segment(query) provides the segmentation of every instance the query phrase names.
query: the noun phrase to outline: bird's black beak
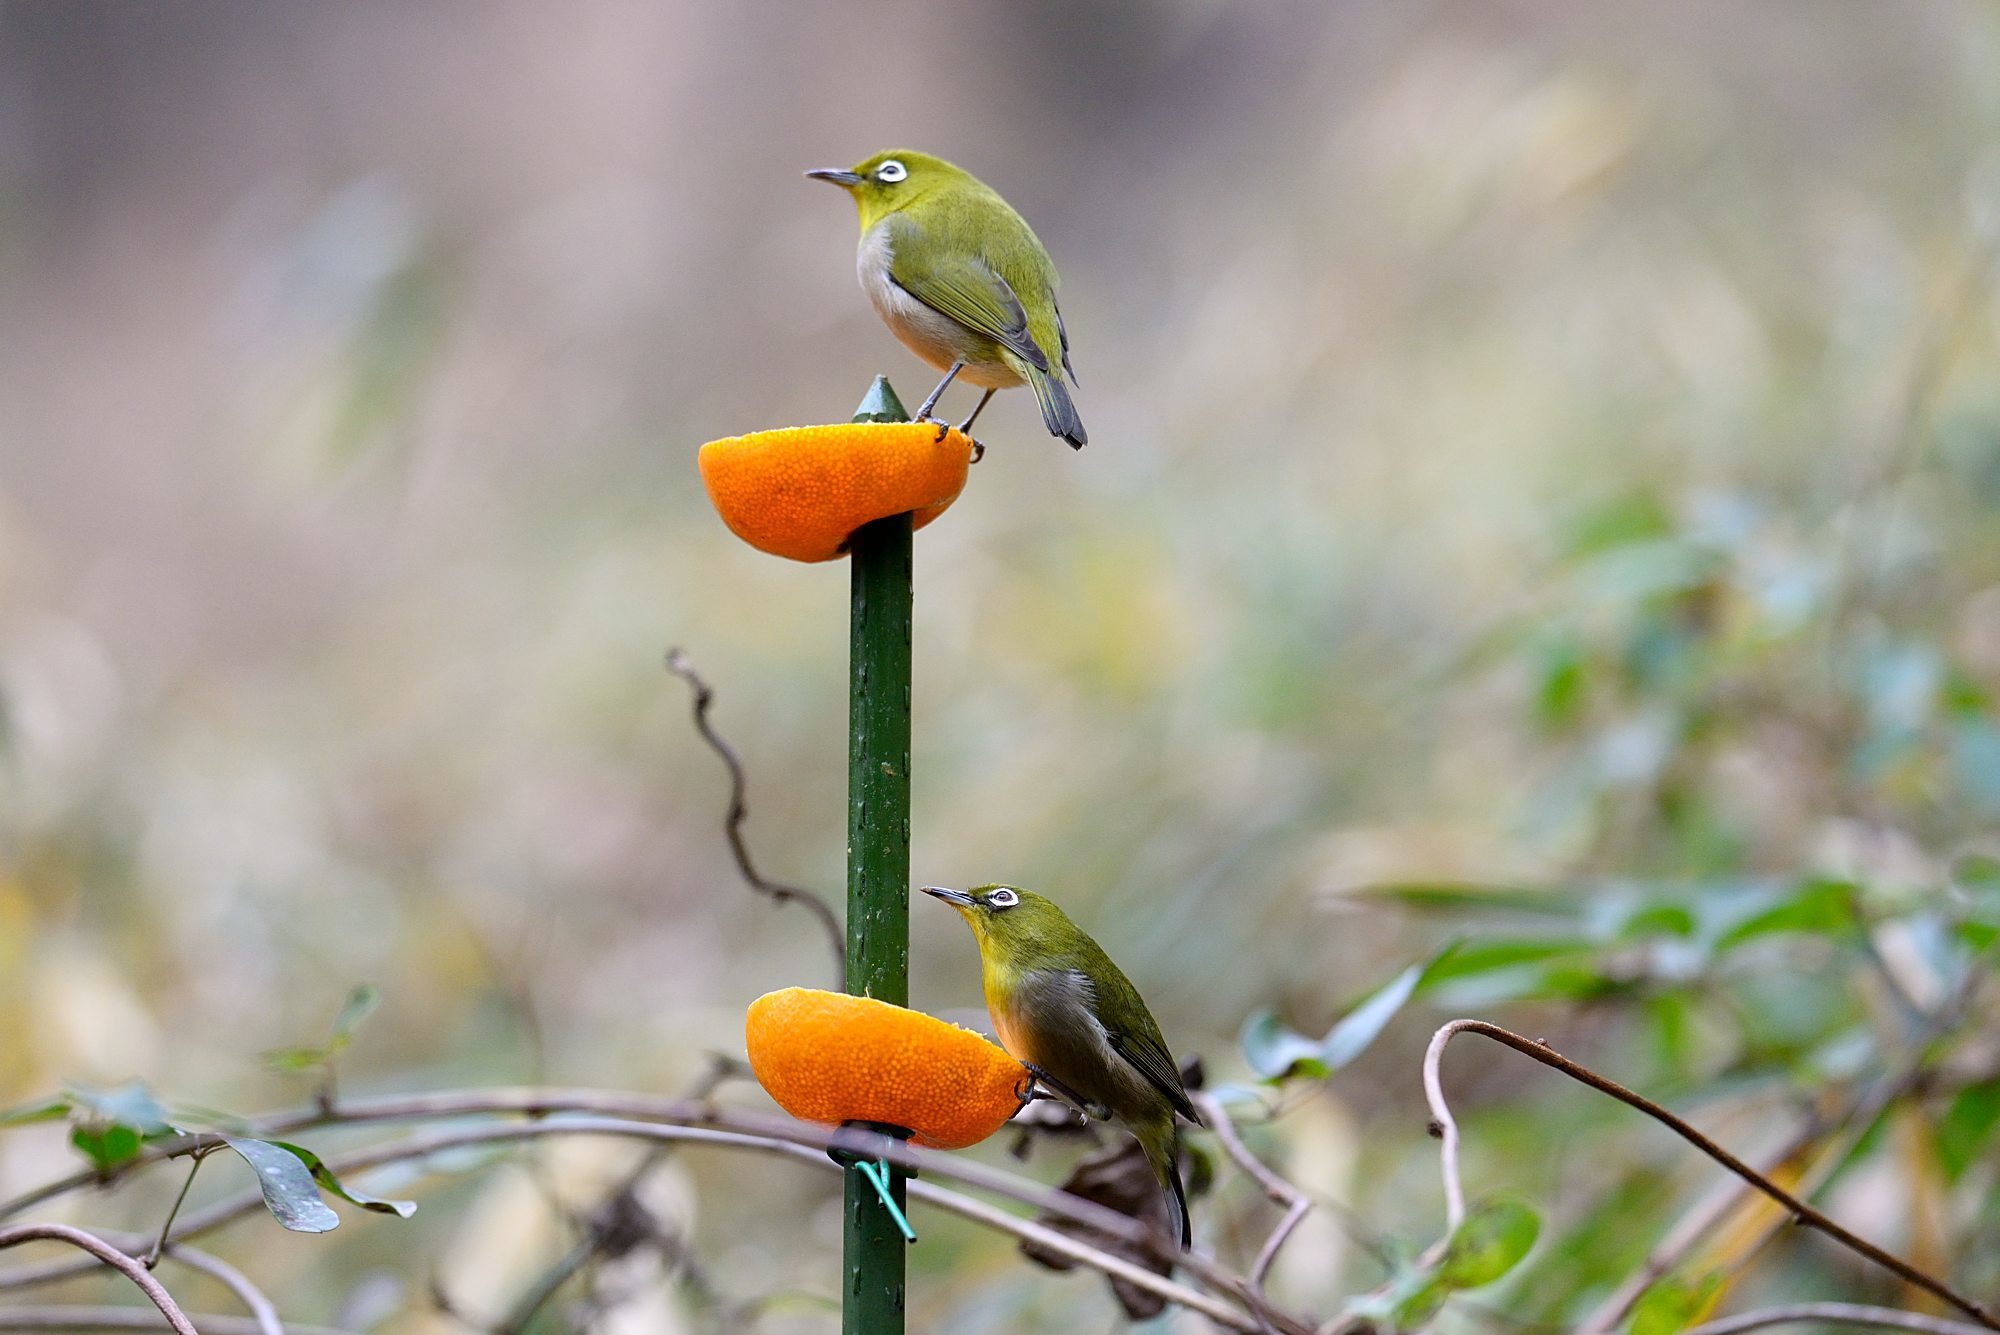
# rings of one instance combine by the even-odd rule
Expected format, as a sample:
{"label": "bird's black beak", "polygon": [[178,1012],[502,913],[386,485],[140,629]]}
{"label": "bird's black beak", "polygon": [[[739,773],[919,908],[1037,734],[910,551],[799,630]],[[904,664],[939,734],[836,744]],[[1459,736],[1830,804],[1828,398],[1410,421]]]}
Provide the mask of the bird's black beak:
{"label": "bird's black beak", "polygon": [[977,901],[969,894],[963,891],[939,886],[924,886],[919,888],[927,894],[951,904],[962,907],[973,906]]}
{"label": "bird's black beak", "polygon": [[804,172],[807,177],[826,181],[846,187],[850,187],[860,184],[864,178],[854,172],[843,169],[815,169]]}

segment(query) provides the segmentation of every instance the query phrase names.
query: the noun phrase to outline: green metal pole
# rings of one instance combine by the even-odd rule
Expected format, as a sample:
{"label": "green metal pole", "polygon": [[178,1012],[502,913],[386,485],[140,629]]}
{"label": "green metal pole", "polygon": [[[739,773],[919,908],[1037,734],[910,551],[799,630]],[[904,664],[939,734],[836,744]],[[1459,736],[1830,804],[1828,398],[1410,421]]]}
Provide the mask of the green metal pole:
{"label": "green metal pole", "polygon": [[[909,781],[912,607],[912,522],[908,513],[865,524],[851,538],[850,731],[847,942],[847,992],[902,1005],[908,1002]],[[861,1169],[851,1166],[845,1172],[843,1335],[897,1335],[904,1330],[905,1240]],[[909,417],[885,377],[878,377],[852,420],[859,422],[905,422]],[[900,1208],[905,1204],[904,1174],[891,1171],[891,1192]]]}

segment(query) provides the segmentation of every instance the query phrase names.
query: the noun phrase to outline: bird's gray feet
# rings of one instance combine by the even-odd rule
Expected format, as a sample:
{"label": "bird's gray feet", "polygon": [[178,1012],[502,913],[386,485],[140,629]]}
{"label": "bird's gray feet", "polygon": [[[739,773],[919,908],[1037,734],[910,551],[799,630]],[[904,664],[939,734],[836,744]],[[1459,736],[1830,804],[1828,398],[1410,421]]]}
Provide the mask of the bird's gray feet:
{"label": "bird's gray feet", "polygon": [[1043,1069],[1033,1063],[1024,1063],[1032,1078],[1030,1093],[1031,1097],[1039,1090],[1045,1090],[1048,1095],[1067,1105],[1087,1120],[1094,1118],[1101,1121],[1110,1120],[1110,1110],[1101,1104],[1090,1101],[1051,1076]]}

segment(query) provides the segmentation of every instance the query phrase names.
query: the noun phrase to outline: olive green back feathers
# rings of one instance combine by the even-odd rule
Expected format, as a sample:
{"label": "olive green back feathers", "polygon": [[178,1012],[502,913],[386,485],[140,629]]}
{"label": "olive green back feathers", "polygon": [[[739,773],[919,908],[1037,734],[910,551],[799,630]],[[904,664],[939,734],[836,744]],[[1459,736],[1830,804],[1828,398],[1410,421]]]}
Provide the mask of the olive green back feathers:
{"label": "olive green back feathers", "polygon": [[1046,251],[1025,220],[994,191],[957,166],[929,154],[900,149],[877,153],[849,171],[812,173],[845,187],[855,200],[864,239],[886,222],[890,279],[907,295],[982,341],[975,348],[989,351],[1013,373],[1004,383],[1026,382],[1035,392],[1047,429],[1080,449],[1088,438],[1063,379],[1073,380],[1067,336],[1056,300],[1057,275]]}
{"label": "olive green back feathers", "polygon": [[979,944],[987,1002],[1004,1045],[1059,1094],[1114,1118],[1134,1134],[1166,1192],[1171,1224],[1185,1247],[1191,1236],[1184,1190],[1179,1177],[1177,1114],[1198,1125],[1201,1120],[1183,1085],[1179,1068],[1140,993],[1097,943],[1045,897],[1015,887],[994,885],[962,891],[926,886],[927,892],[954,905],[973,930]]}

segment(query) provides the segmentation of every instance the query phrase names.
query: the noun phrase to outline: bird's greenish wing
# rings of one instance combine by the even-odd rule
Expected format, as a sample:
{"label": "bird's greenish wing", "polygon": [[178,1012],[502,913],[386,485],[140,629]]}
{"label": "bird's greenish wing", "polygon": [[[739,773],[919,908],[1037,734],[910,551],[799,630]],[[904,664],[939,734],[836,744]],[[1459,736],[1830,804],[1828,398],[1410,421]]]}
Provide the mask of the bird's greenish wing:
{"label": "bird's greenish wing", "polygon": [[922,303],[1009,349],[1038,370],[1048,371],[1048,360],[1029,330],[1025,309],[1012,287],[977,256],[951,247],[896,244],[892,234],[889,270],[892,281]]}
{"label": "bird's greenish wing", "polygon": [[1166,1096],[1178,1112],[1190,1121],[1198,1125],[1203,1123],[1184,1089],[1177,1066],[1157,1032],[1143,1033],[1107,1029],[1107,1038],[1114,1050]]}

